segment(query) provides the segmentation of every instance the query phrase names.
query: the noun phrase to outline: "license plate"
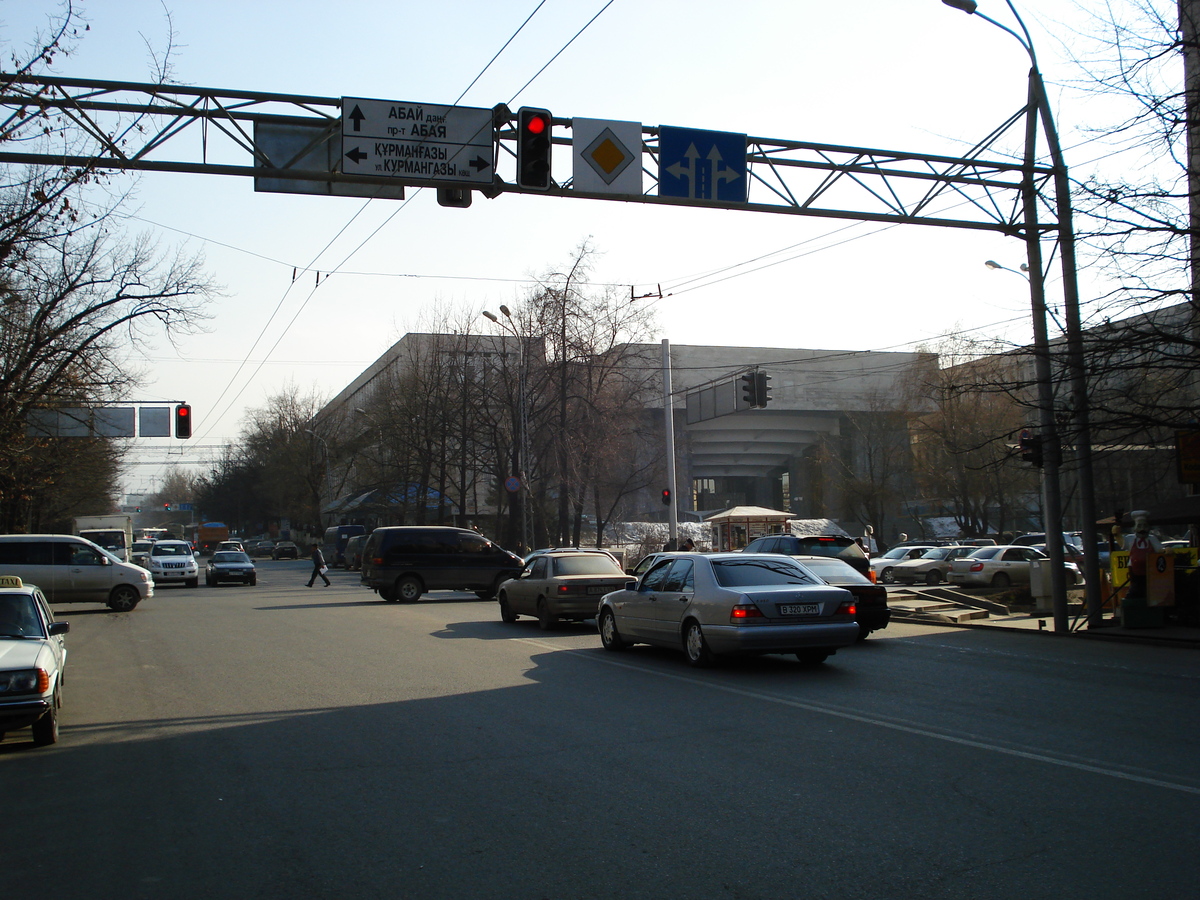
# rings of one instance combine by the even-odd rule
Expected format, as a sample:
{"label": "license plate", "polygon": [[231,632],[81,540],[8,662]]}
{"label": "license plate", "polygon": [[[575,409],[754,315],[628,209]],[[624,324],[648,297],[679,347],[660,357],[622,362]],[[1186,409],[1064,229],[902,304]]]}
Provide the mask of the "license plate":
{"label": "license plate", "polygon": [[588,594],[600,594],[609,593],[612,589],[606,586],[599,585],[601,586],[590,586],[586,589]]}
{"label": "license plate", "polygon": [[808,603],[806,604],[779,604],[778,608],[780,615],[806,616],[819,615],[821,611],[821,605],[817,603]]}

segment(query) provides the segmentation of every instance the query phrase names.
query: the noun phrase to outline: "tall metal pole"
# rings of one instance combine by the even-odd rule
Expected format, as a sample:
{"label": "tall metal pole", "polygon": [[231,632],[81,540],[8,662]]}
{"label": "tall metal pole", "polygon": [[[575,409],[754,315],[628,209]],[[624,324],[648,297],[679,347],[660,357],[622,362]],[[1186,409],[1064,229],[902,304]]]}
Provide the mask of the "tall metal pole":
{"label": "tall metal pole", "polygon": [[672,386],[672,377],[669,339],[662,339],[663,359],[662,367],[663,375],[663,386],[665,441],[667,464],[667,481],[670,492],[669,517],[669,544],[678,550],[678,500],[676,494],[676,466],[673,415]]}

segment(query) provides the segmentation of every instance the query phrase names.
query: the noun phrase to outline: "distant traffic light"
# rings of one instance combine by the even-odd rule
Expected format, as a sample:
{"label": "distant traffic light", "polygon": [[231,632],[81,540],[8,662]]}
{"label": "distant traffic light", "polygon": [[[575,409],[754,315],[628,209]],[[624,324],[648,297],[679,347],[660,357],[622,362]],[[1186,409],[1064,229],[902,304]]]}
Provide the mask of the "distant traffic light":
{"label": "distant traffic light", "polygon": [[178,404],[175,409],[175,436],[180,439],[186,439],[192,437],[192,426],[191,407],[187,404]]}
{"label": "distant traffic light", "polygon": [[142,510],[141,506],[137,506],[136,508],[135,506],[135,513],[140,513],[143,511]]}
{"label": "distant traffic light", "polygon": [[740,376],[739,382],[740,386],[741,408],[758,408],[757,385],[757,381],[754,373],[747,373]]}
{"label": "distant traffic light", "polygon": [[170,511],[171,507],[171,503],[164,503],[163,506],[164,511]]}
{"label": "distant traffic light", "polygon": [[755,399],[757,408],[764,408],[768,405],[771,398],[769,384],[771,377],[764,372],[755,372],[754,378],[755,380]]}
{"label": "distant traffic light", "polygon": [[1030,430],[1026,429],[1021,432],[1019,439],[1019,447],[1022,460],[1031,464],[1035,467],[1042,468],[1044,463],[1042,440],[1041,436],[1033,434]]}
{"label": "distant traffic light", "polygon": [[520,187],[537,190],[548,190],[551,184],[552,116],[548,110],[523,107],[518,111],[517,124],[517,183]]}
{"label": "distant traffic light", "polygon": [[670,505],[671,501],[671,489],[663,489],[661,493],[662,503],[665,505]]}

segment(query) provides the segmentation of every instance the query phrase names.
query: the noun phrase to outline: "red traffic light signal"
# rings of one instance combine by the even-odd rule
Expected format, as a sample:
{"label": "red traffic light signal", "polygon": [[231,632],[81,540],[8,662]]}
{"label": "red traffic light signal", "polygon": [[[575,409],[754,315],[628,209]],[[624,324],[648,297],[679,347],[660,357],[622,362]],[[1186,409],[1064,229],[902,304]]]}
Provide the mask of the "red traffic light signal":
{"label": "red traffic light signal", "polygon": [[548,110],[535,108],[522,107],[518,112],[517,135],[517,183],[520,187],[536,190],[548,190],[551,184],[552,116]]}
{"label": "red traffic light signal", "polygon": [[670,505],[671,501],[671,489],[663,489],[661,493],[662,501],[663,505]]}
{"label": "red traffic light signal", "polygon": [[176,406],[175,411],[175,434],[178,439],[186,439],[192,437],[192,426],[191,407],[187,404],[181,404]]}

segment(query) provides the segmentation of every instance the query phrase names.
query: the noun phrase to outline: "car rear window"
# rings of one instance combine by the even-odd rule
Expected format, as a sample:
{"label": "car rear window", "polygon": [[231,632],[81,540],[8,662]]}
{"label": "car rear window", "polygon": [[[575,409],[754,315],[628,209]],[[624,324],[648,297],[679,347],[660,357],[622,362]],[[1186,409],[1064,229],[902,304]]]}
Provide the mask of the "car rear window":
{"label": "car rear window", "polygon": [[982,559],[990,559],[996,556],[1000,549],[999,547],[987,547],[971,552],[967,558]]}
{"label": "car rear window", "polygon": [[623,571],[616,566],[608,557],[595,554],[591,554],[584,556],[560,557],[553,558],[554,568],[554,574],[563,576],[572,575],[624,575]]}
{"label": "car rear window", "polygon": [[782,560],[756,559],[738,560],[734,559],[712,560],[713,573],[718,584],[724,587],[739,587],[785,585],[811,585],[820,583],[814,576],[798,566]]}
{"label": "car rear window", "polygon": [[818,558],[798,560],[800,564],[823,579],[832,583],[845,584],[872,584],[869,578],[844,562],[832,558],[816,559]]}

